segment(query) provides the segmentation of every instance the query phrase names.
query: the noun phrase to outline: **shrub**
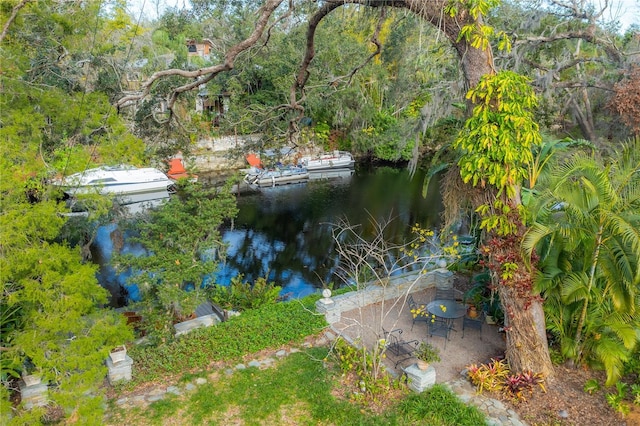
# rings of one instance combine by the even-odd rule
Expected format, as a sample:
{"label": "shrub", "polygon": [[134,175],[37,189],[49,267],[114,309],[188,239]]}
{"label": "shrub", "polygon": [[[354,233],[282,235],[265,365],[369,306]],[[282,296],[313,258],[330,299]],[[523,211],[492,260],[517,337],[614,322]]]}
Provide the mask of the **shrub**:
{"label": "shrub", "polygon": [[471,382],[476,386],[479,393],[481,393],[485,390],[491,392],[503,390],[505,378],[509,375],[509,369],[505,360],[492,359],[490,363],[477,365],[473,364],[467,367],[468,375]]}
{"label": "shrub", "polygon": [[343,339],[338,339],[333,349],[333,353],[344,376],[345,375],[354,374],[353,380],[348,382],[352,385],[351,400],[367,403],[368,402],[375,403],[379,402],[381,396],[385,395],[389,389],[393,388],[393,381],[390,376],[383,372],[381,359],[384,355],[377,351],[371,353],[365,349],[352,346]]}
{"label": "shrub", "polygon": [[630,408],[628,404],[624,401],[625,396],[628,385],[623,382],[616,382],[616,393],[607,393],[606,396],[607,403],[611,406],[610,407],[624,416],[630,412]]}
{"label": "shrub", "polygon": [[587,380],[583,388],[584,392],[589,393],[587,394],[592,395],[599,390],[600,390],[600,386],[597,380],[595,379],[591,379]]}
{"label": "shrub", "polygon": [[506,376],[504,390],[505,396],[515,401],[521,401],[525,400],[524,392],[528,392],[531,396],[536,384],[541,388],[543,392],[547,392],[544,386],[544,378],[540,373],[524,372],[518,374]]}
{"label": "shrub", "polygon": [[516,374],[511,374],[509,367],[505,360],[500,360],[492,359],[489,363],[479,365],[473,364],[467,367],[468,375],[471,382],[477,387],[478,393],[482,393],[485,390],[491,392],[499,392],[503,393],[505,397],[515,401],[521,401],[525,399],[524,392],[532,393],[537,384],[543,392],[547,392],[544,386],[544,378],[540,373],[524,372]]}
{"label": "shrub", "polygon": [[252,283],[242,281],[244,275],[238,275],[232,279],[230,286],[212,286],[207,289],[207,293],[209,298],[224,308],[238,310],[242,311],[250,309],[255,309],[266,305],[278,303],[280,296],[281,287],[272,282],[267,282],[266,278],[262,277],[257,279]]}

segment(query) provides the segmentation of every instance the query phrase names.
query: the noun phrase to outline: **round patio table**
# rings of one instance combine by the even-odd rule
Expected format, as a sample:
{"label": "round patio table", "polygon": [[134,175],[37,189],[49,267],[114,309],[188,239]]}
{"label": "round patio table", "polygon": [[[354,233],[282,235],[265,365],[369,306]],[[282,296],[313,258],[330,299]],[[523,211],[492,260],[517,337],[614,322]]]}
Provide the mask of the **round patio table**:
{"label": "round patio table", "polygon": [[451,320],[463,317],[467,313],[467,308],[464,304],[454,301],[456,300],[441,299],[437,299],[432,301],[427,304],[427,310],[429,313],[441,318]]}

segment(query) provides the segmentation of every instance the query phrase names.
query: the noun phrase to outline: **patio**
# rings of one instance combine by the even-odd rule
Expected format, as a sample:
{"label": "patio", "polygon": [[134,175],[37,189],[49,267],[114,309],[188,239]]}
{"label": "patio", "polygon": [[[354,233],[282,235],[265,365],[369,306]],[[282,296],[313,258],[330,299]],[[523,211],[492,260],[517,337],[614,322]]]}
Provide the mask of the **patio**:
{"label": "patio", "polygon": [[[504,354],[505,344],[497,326],[483,323],[477,328],[466,327],[463,334],[463,317],[451,320],[453,328],[449,334],[449,341],[438,335],[429,336],[427,321],[414,322],[407,300],[408,294],[375,303],[363,305],[362,307],[342,312],[338,321],[331,324],[334,331],[351,341],[360,341],[370,348],[385,336],[383,330],[402,329],[402,338],[406,341],[415,340],[429,342],[440,350],[441,361],[432,363],[436,371],[436,382],[441,383],[448,382],[459,378],[461,372],[469,364],[486,362],[492,358]],[[410,293],[418,304],[426,305],[435,298],[436,292],[435,286]],[[394,370],[400,375],[402,368],[415,363],[415,359],[408,359],[399,363],[395,369],[396,360],[390,354],[385,362],[389,370]],[[453,295],[459,302],[462,298],[462,290],[456,289]]]}

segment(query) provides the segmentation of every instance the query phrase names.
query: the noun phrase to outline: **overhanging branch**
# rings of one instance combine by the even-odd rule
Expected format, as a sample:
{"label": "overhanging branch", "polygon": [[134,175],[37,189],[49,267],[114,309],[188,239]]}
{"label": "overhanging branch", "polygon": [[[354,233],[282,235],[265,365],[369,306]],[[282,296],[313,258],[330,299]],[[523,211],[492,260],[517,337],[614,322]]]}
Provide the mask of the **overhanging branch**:
{"label": "overhanging branch", "polygon": [[143,83],[139,92],[125,96],[118,100],[115,105],[118,109],[129,105],[135,102],[143,99],[149,94],[152,87],[155,82],[161,79],[172,76],[182,77],[186,79],[194,79],[196,80],[173,89],[168,97],[168,107],[171,111],[174,104],[180,94],[192,90],[214,78],[218,74],[233,69],[235,61],[238,55],[255,45],[262,35],[273,13],[284,0],[267,0],[264,6],[260,9],[258,18],[253,31],[249,37],[229,49],[222,63],[192,71],[180,69],[170,69],[157,72],[153,74]]}

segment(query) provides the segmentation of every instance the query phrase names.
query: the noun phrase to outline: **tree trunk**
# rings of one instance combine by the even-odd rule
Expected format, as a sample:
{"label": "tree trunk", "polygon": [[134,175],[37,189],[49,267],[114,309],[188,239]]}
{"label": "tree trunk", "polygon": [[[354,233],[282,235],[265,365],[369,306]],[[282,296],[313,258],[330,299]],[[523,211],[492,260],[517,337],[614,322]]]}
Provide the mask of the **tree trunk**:
{"label": "tree trunk", "polygon": [[[505,331],[507,339],[506,357],[513,372],[526,372],[541,373],[547,378],[552,378],[554,372],[549,353],[544,313],[542,307],[542,299],[532,291],[535,270],[527,268],[521,255],[520,245],[526,229],[518,217],[511,219],[518,221],[518,227],[516,233],[505,236],[492,235],[490,240],[483,248],[483,252],[488,255],[488,267],[491,271],[493,285],[497,288],[504,312],[505,322]],[[508,263],[517,266],[510,276],[505,276],[504,265]]]}
{"label": "tree trunk", "polygon": [[505,314],[505,331],[507,339],[506,352],[506,357],[509,362],[511,370],[517,372],[529,372],[540,373],[549,378],[553,376],[553,369],[549,354],[545,326],[544,315],[541,302],[537,300],[531,301],[528,307],[524,300],[516,294],[516,290],[512,287],[501,285],[498,290]]}
{"label": "tree trunk", "polygon": [[416,14],[442,31],[451,42],[457,52],[460,59],[467,86],[466,89],[476,86],[484,74],[491,74],[495,72],[494,62],[492,52],[490,47],[484,50],[472,47],[468,41],[464,39],[458,40],[460,29],[467,24],[473,23],[473,19],[464,8],[460,8],[456,17],[451,17],[444,12],[444,7],[448,4],[448,0],[425,1],[426,0],[407,0],[403,2],[393,2],[393,6],[402,5]]}

